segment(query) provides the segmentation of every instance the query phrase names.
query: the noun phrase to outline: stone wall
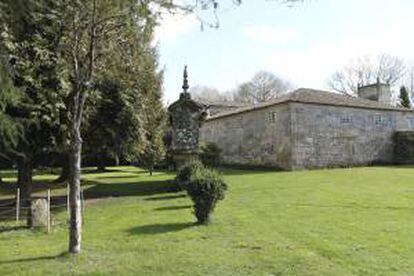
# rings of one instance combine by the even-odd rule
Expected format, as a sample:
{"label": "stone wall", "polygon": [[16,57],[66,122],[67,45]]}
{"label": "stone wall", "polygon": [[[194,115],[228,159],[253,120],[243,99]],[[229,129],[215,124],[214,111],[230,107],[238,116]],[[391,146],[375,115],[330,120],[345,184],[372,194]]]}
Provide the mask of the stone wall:
{"label": "stone wall", "polygon": [[279,105],[271,106],[260,109],[218,118],[206,121],[201,130],[201,141],[215,142],[223,151],[222,156],[225,164],[238,164],[254,166],[268,166],[290,170],[295,170],[311,168],[321,168],[394,163],[394,132],[404,130],[414,130],[414,112],[409,112],[386,110],[381,110],[301,103],[285,103]]}
{"label": "stone wall", "polygon": [[259,166],[268,166],[276,168],[290,169],[291,163],[290,126],[290,113],[288,104],[280,105],[219,118],[206,121],[201,129],[201,141],[214,142],[222,151],[222,160],[224,164]]}
{"label": "stone wall", "polygon": [[291,103],[292,131],[292,169],[317,168],[393,163],[394,159],[394,146],[393,137],[396,130],[401,129],[412,129],[413,126],[410,113],[395,111],[388,111],[358,108],[331,106],[311,104]]}

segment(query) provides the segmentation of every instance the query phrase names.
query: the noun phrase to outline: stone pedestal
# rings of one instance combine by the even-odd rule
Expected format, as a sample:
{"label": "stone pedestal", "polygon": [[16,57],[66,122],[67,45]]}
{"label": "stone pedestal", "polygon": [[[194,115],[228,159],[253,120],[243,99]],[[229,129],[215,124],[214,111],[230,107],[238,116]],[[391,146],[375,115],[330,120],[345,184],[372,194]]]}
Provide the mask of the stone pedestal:
{"label": "stone pedestal", "polygon": [[177,170],[179,170],[187,164],[199,160],[199,156],[198,153],[175,153],[173,157],[176,171]]}
{"label": "stone pedestal", "polygon": [[47,228],[48,224],[48,210],[49,212],[48,204],[47,200],[44,198],[36,198],[38,199],[33,199],[31,205],[32,226],[34,228]]}
{"label": "stone pedestal", "polygon": [[179,100],[170,105],[168,108],[171,126],[171,142],[170,149],[173,155],[173,158],[176,170],[178,170],[188,163],[193,161],[198,160],[199,148],[199,133],[201,124],[207,115],[206,106],[191,99],[191,96],[188,92],[189,87],[188,82],[187,67],[185,67],[184,72],[183,92],[180,95]]}

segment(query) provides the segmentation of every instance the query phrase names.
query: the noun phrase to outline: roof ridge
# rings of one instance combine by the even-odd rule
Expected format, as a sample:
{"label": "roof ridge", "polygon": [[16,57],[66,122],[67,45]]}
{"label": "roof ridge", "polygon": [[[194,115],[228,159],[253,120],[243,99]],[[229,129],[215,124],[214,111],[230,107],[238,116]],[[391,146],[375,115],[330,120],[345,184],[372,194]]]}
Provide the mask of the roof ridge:
{"label": "roof ridge", "polygon": [[349,107],[371,109],[412,112],[414,111],[409,109],[397,107],[366,99],[338,93],[334,92],[307,88],[299,88],[287,94],[282,95],[270,101],[238,108],[228,112],[220,113],[209,118],[209,119],[213,119],[230,116],[235,114],[247,112],[272,106],[289,102],[297,102],[307,104],[314,104]]}

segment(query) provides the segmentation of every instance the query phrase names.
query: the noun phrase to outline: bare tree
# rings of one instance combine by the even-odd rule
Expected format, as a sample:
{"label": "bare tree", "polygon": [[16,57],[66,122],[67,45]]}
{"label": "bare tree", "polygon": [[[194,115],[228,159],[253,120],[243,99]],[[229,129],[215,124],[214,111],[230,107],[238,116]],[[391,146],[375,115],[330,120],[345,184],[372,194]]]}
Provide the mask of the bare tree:
{"label": "bare tree", "polygon": [[217,89],[212,87],[204,86],[195,86],[190,89],[190,93],[191,93],[194,99],[207,102],[220,102],[231,101],[231,97],[230,93],[225,92],[221,92]]}
{"label": "bare tree", "polygon": [[368,85],[374,83],[379,79],[379,81],[393,86],[398,84],[403,78],[406,73],[406,65],[404,60],[397,57],[386,54],[381,54],[374,58],[367,56],[361,57],[351,62],[346,66],[334,73],[327,84],[334,90],[341,93],[352,95],[356,94],[359,86]]}
{"label": "bare tree", "polygon": [[153,20],[147,12],[148,17],[139,17],[136,12],[149,9],[147,3],[136,5],[126,0],[122,5],[115,1],[101,1],[94,0],[84,2],[74,1],[68,8],[66,12],[67,20],[67,38],[64,45],[65,52],[70,68],[71,89],[67,106],[70,112],[69,138],[70,142],[69,149],[69,183],[70,191],[69,195],[70,207],[69,252],[78,254],[81,250],[82,226],[81,199],[81,161],[82,145],[81,128],[86,98],[95,87],[96,75],[105,70],[110,60],[111,51],[120,51],[127,41],[141,39],[147,31],[146,28],[152,25],[144,20]]}
{"label": "bare tree", "polygon": [[272,73],[267,71],[258,71],[250,81],[242,84],[237,88],[234,94],[234,100],[238,102],[255,104],[255,103],[268,101],[273,99],[290,90],[292,86],[289,82],[282,79],[276,76]]}

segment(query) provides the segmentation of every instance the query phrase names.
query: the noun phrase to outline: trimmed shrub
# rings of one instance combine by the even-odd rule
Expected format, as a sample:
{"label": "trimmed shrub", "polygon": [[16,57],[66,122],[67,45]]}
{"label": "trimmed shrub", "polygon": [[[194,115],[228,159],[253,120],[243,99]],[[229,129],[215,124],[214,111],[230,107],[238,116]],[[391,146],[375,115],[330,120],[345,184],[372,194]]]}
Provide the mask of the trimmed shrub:
{"label": "trimmed shrub", "polygon": [[220,165],[221,155],[222,150],[214,143],[209,142],[207,143],[202,143],[200,147],[201,151],[200,158],[203,164],[208,165],[206,166],[216,167]]}
{"label": "trimmed shrub", "polygon": [[196,217],[199,224],[207,224],[210,222],[210,218],[218,201],[224,199],[227,186],[222,179],[220,175],[217,171],[210,169],[206,168],[203,166],[196,165],[190,168],[190,177],[188,181],[185,186],[188,194],[192,200],[194,204],[194,213]]}
{"label": "trimmed shrub", "polygon": [[202,163],[198,161],[193,161],[185,166],[179,170],[174,180],[175,185],[177,191],[181,191],[185,190],[187,185],[189,182],[191,178],[191,176],[195,171],[200,169],[204,167]]}

